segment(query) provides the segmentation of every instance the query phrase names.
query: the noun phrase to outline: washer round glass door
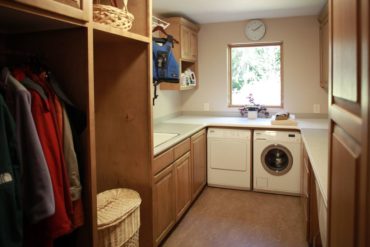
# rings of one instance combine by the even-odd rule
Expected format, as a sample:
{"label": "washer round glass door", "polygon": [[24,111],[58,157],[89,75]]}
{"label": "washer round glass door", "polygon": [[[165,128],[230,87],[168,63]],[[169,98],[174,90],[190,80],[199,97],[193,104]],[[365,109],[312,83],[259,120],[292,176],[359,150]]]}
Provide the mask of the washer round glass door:
{"label": "washer round glass door", "polygon": [[262,164],[265,170],[270,174],[278,176],[286,174],[291,168],[293,163],[293,159],[291,153],[287,148],[283,146],[278,144],[273,144],[275,145],[271,145],[264,149],[262,153],[261,158]]}

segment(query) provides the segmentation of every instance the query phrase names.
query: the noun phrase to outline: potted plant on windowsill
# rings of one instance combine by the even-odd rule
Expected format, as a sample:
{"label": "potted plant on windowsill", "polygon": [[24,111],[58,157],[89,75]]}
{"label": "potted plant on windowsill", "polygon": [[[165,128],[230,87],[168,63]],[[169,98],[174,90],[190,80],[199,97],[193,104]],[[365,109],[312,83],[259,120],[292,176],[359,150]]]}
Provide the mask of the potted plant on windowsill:
{"label": "potted plant on windowsill", "polygon": [[249,95],[247,98],[249,102],[249,104],[242,106],[244,107],[239,108],[240,114],[243,116],[247,115],[248,119],[256,119],[257,117],[264,118],[269,117],[269,114],[265,106],[258,104],[255,103],[254,99],[253,94],[249,94]]}

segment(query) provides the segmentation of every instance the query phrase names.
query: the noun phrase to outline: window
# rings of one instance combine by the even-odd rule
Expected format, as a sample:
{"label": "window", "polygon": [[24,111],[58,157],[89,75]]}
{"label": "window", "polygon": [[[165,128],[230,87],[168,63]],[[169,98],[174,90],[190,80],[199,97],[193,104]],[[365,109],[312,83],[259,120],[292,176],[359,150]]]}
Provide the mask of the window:
{"label": "window", "polygon": [[230,58],[229,69],[230,73],[229,84],[230,89],[229,100],[230,106],[235,106],[250,105],[250,97],[254,98],[254,102],[269,107],[282,107],[282,68],[282,58],[281,53],[282,47],[282,43],[275,43],[273,44],[233,45],[229,45],[229,54]]}

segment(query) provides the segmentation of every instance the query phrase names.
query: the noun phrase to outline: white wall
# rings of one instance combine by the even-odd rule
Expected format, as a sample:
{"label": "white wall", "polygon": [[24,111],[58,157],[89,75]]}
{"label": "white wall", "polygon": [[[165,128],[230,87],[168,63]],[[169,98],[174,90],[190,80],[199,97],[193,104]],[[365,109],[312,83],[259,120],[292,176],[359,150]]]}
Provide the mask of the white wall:
{"label": "white wall", "polygon": [[158,87],[157,91],[158,97],[155,102],[155,106],[153,108],[153,118],[155,119],[164,117],[177,113],[181,111],[181,92],[175,91],[160,90],[158,85]]}
{"label": "white wall", "polygon": [[[294,113],[313,113],[313,104],[321,104],[321,113],[327,113],[328,105],[327,93],[319,87],[320,68],[319,67],[319,26],[316,17],[303,17],[268,19],[264,20],[267,27],[266,36],[260,41],[264,42],[283,41],[283,87],[284,109]],[[244,34],[244,29],[246,21],[239,22],[219,23],[202,25],[199,34],[199,44],[198,48],[199,60],[199,77],[198,75],[199,86],[198,90],[189,91],[181,93],[181,99],[182,111],[203,111],[203,103],[210,103],[210,111],[237,111],[237,108],[228,108],[228,68],[227,45],[233,43],[249,43]]]}

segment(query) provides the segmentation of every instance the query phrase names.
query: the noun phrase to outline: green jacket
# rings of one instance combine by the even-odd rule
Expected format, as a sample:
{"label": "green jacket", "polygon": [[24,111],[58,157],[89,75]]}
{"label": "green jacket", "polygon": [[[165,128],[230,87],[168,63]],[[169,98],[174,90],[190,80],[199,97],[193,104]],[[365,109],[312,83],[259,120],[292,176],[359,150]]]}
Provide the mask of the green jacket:
{"label": "green jacket", "polygon": [[7,107],[1,94],[0,95],[0,246],[9,247],[18,247],[22,246],[22,218],[20,188],[20,164],[18,158],[16,147],[15,123]]}

